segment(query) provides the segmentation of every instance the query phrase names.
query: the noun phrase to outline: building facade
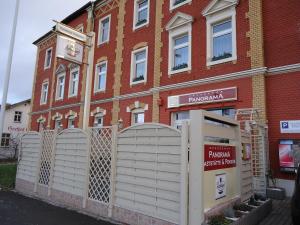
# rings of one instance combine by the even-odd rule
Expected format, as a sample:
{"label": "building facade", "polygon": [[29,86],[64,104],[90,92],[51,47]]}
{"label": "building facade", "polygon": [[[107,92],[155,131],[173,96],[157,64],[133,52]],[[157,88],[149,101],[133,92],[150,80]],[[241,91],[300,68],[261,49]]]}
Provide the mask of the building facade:
{"label": "building facade", "polygon": [[30,99],[24,101],[13,104],[9,104],[6,106],[4,124],[2,136],[1,141],[0,148],[5,148],[9,147],[11,141],[15,139],[21,137],[19,136],[27,131],[28,131],[28,126],[31,101]]}
{"label": "building facade", "polygon": [[[102,0],[88,3],[61,22],[89,35],[93,41],[85,48],[83,59],[84,63],[80,65],[56,57],[57,34],[51,31],[33,43],[38,47],[33,91],[30,128],[33,130],[78,127],[82,128],[87,120],[89,126],[105,126],[120,123],[124,128],[136,123],[157,122],[179,127],[183,120],[189,120],[189,110],[200,109],[210,110],[222,115],[233,117],[237,109],[258,108],[260,118],[269,128],[270,164],[275,176],[280,179],[292,179],[293,175],[280,171],[278,146],[281,140],[300,139],[300,133],[282,133],[280,127],[281,121],[299,120],[298,105],[300,74],[300,32],[299,28],[300,18],[298,11],[300,4],[298,0],[269,1],[255,0],[240,1],[236,0],[207,0],[203,1],[187,0]],[[86,76],[90,70],[92,76]]]}

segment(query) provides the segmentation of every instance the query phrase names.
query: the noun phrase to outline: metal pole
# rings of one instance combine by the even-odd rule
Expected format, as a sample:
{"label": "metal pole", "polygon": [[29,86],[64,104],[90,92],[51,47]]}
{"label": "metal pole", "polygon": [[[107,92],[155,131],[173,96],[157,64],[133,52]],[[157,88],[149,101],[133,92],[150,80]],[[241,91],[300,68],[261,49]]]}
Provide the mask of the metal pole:
{"label": "metal pole", "polygon": [[7,98],[9,83],[10,76],[11,72],[11,68],[13,55],[13,51],[15,42],[15,38],[17,23],[18,14],[19,8],[20,0],[17,0],[16,3],[14,18],[13,23],[12,36],[11,36],[8,59],[7,63],[5,76],[3,86],[2,102],[1,106],[0,117],[0,140],[2,137],[4,123],[5,113]]}

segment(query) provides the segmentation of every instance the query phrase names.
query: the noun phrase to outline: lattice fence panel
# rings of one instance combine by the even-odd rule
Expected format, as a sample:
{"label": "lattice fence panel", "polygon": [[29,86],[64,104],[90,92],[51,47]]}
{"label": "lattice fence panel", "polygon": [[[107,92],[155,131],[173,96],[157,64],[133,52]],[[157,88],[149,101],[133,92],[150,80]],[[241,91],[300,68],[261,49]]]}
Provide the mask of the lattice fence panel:
{"label": "lattice fence panel", "polygon": [[41,160],[39,176],[39,183],[44,185],[48,185],[49,181],[50,174],[51,168],[51,157],[53,149],[53,143],[55,136],[55,131],[51,130],[44,130],[42,133],[42,145]]}
{"label": "lattice fence panel", "polygon": [[104,128],[91,128],[90,133],[91,143],[90,162],[89,183],[89,187],[88,196],[90,199],[98,201],[102,203],[109,204],[110,189],[111,185],[110,183],[111,173],[111,166],[112,144],[112,127],[106,127]]}

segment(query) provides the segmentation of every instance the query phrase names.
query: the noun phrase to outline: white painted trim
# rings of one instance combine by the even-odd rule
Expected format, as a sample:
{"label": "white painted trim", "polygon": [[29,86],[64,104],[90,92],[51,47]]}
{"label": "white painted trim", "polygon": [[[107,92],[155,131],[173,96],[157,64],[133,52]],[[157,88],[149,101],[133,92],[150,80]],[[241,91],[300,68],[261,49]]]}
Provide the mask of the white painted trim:
{"label": "white painted trim", "polygon": [[[52,62],[53,48],[51,47],[47,49],[46,48],[44,63],[44,70],[49,69],[51,66]],[[48,66],[46,65],[47,61],[48,52],[51,51],[50,56],[50,62]]]}
{"label": "white painted trim", "polygon": [[[98,42],[97,40],[98,46],[99,46],[105,43],[108,43],[110,39],[111,23],[111,14],[108,15],[104,17],[99,20],[99,24],[98,28],[99,26],[98,35]],[[108,21],[109,25],[108,32],[108,36],[107,40],[103,41],[103,42],[101,41],[103,33],[102,35],[102,23],[105,19],[109,18],[109,23]]]}
{"label": "white painted trim", "polygon": [[175,0],[170,0],[170,8],[169,6],[170,10],[171,11],[181,6],[185,5],[189,3],[190,5],[192,2],[192,0],[186,0],[183,2],[176,5],[174,5]]}
{"label": "white painted trim", "polygon": [[[42,83],[41,94],[40,101],[40,105],[46,105],[48,100],[49,85],[49,81],[47,81],[49,80],[45,81]],[[47,89],[46,94],[45,101],[43,101],[44,85],[45,85],[47,84]]]}
{"label": "white painted trim", "polygon": [[[232,6],[236,6],[239,2],[239,0],[212,0],[208,5],[202,12],[203,17],[204,16],[207,16],[212,14],[223,10],[227,8]],[[214,10],[210,10],[213,9],[215,5],[216,5],[220,2],[223,1],[227,3],[221,7],[218,8]]]}
{"label": "white painted trim", "polygon": [[[95,69],[94,90],[94,94],[101,92],[104,92],[106,89],[107,78],[108,66],[108,61],[106,60],[104,61],[102,61],[96,64]],[[98,75],[98,67],[102,65],[104,65],[105,63],[106,67],[105,80],[104,89],[98,89],[99,76]]]}
{"label": "white painted trim", "polygon": [[[191,60],[192,52],[192,27],[191,22],[187,24],[186,24],[183,26],[182,26],[169,30],[169,42],[168,61],[168,74],[169,76],[175,74],[184,72],[188,71],[192,69],[192,58]],[[188,67],[183,69],[175,70],[172,69],[174,64],[174,56],[173,58],[174,50],[174,38],[186,34],[188,35],[188,49],[189,53],[188,54]]]}
{"label": "white painted trim", "polygon": [[148,25],[150,20],[150,0],[148,0],[148,4],[147,9],[148,9],[147,18],[147,22],[139,25],[137,27],[136,24],[137,22],[138,8],[137,6],[140,1],[144,1],[142,0],[134,0],[134,5],[133,26],[133,30],[135,30]]}
{"label": "white painted trim", "polygon": [[[78,95],[79,80],[80,74],[80,67],[78,66],[75,67],[70,70],[69,86],[68,97],[69,98],[74,97]],[[73,79],[72,73],[77,71],[78,72],[77,83],[75,88],[74,86],[75,93],[73,94],[71,94]]]}
{"label": "white painted trim", "polygon": [[278,75],[288,73],[300,71],[300,63],[296,64],[292,64],[278,67],[270,68],[269,68],[267,72],[268,72],[268,75]]}
{"label": "white painted trim", "polygon": [[[148,64],[148,46],[145,47],[141,48],[140,48],[136,50],[132,51],[131,58],[130,82],[130,86],[137,85],[135,84],[145,83],[147,82]],[[145,69],[144,80],[133,82],[133,78],[135,73],[136,64],[135,59],[135,54],[136,54],[143,51],[145,51]]]}
{"label": "white painted trim", "polygon": [[[214,14],[206,16],[206,24],[207,52],[207,61],[206,65],[209,66],[237,60],[237,49],[236,28],[236,11],[235,7],[231,7],[224,10]],[[213,30],[212,28],[214,24],[217,24],[227,20],[231,20],[232,26],[232,57],[219,60],[215,61],[212,61],[213,53]]]}
{"label": "white painted trim", "polygon": [[[56,102],[58,100],[63,100],[64,98],[65,87],[65,83],[66,73],[64,72],[62,73],[57,76],[56,83],[56,93],[55,98]],[[64,81],[62,87],[62,95],[60,98],[58,95],[58,90],[59,82],[58,82],[61,77],[64,77]]]}
{"label": "white painted trim", "polygon": [[[143,108],[138,108],[131,111],[131,125],[140,124],[146,123],[145,122],[145,111],[147,111]],[[143,113],[144,115],[144,119],[143,123],[135,123],[135,114],[141,114]]]}

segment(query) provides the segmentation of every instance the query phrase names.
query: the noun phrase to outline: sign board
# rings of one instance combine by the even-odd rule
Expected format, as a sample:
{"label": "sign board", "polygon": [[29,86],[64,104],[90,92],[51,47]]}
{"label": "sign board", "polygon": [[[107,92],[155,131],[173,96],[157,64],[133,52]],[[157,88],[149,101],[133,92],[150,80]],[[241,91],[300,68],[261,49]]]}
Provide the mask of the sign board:
{"label": "sign board", "polygon": [[205,104],[219,102],[223,102],[228,101],[237,100],[237,87],[232,87],[228,88],[213,90],[201,92],[186,94],[185,95],[173,96],[168,97],[168,108],[170,108],[179,107],[184,105]]}
{"label": "sign board", "polygon": [[235,146],[231,146],[213,145],[205,145],[204,148],[204,171],[216,170],[221,169],[236,167],[236,150]]}
{"label": "sign board", "polygon": [[215,193],[215,198],[216,200],[226,197],[226,174],[218,174],[217,176],[216,174],[216,178]]}
{"label": "sign board", "polygon": [[64,34],[79,41],[86,42],[87,40],[87,35],[84,34],[72,28],[60,23],[57,23],[56,27],[56,31],[60,33]]}
{"label": "sign board", "polygon": [[285,121],[280,121],[281,134],[282,133],[300,133],[300,120],[289,120]]}
{"label": "sign board", "polygon": [[73,39],[68,38],[60,35],[58,35],[57,38],[57,44],[56,53],[56,57],[61,58],[77,63],[81,64],[83,60],[83,45]]}

